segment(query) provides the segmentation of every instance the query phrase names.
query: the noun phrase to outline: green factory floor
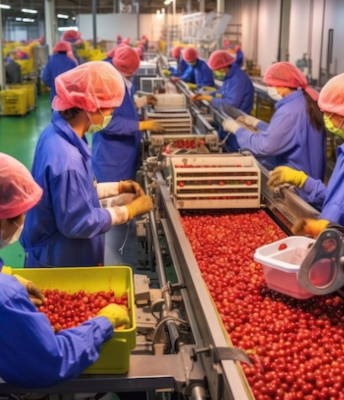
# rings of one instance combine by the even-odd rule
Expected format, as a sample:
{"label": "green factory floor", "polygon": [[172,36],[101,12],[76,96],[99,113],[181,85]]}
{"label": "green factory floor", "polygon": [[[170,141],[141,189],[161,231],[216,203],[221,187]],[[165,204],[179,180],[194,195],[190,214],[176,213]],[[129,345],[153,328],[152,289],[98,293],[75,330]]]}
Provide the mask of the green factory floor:
{"label": "green factory floor", "polygon": [[[38,138],[43,129],[50,123],[51,117],[50,100],[48,94],[37,97],[37,108],[24,117],[15,116],[5,117],[0,117],[0,151],[14,157],[20,161],[31,170],[34,152]],[[4,259],[5,265],[15,267],[23,267],[24,261],[24,252],[18,241],[0,251],[0,257]]]}

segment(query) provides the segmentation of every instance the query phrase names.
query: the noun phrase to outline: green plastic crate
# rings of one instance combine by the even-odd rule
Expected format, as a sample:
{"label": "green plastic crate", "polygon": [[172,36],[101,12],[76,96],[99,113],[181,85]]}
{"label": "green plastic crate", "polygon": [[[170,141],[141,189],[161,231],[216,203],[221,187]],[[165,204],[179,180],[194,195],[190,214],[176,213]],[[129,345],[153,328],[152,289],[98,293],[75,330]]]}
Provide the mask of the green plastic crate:
{"label": "green plastic crate", "polygon": [[129,369],[130,352],[136,347],[136,320],[134,300],[134,290],[132,268],[123,266],[116,266],[112,267],[61,268],[17,269],[14,272],[34,282],[35,285],[43,289],[56,289],[72,293],[82,290],[90,293],[113,290],[117,298],[127,292],[130,312],[131,328],[115,331],[114,336],[107,342],[103,344],[100,356],[98,360],[86,370],[82,373],[89,374],[125,374]]}

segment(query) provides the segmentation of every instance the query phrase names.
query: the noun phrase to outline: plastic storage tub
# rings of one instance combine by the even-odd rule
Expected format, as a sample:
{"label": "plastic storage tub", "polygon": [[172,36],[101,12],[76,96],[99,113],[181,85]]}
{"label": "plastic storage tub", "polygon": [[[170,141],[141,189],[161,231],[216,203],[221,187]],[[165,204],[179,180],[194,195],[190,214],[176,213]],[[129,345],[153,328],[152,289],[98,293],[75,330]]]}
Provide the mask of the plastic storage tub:
{"label": "plastic storage tub", "polygon": [[272,289],[298,299],[307,299],[315,295],[302,288],[297,281],[297,274],[301,264],[308,252],[309,246],[313,244],[316,240],[305,237],[292,236],[261,247],[257,249],[254,255],[254,259],[262,264],[267,286]]}
{"label": "plastic storage tub", "polygon": [[71,293],[81,290],[92,293],[93,292],[113,290],[117,298],[127,292],[128,296],[128,304],[130,311],[131,328],[116,331],[113,337],[108,341],[102,345],[101,353],[99,359],[82,373],[91,374],[121,374],[126,373],[129,369],[130,352],[136,347],[136,320],[134,300],[134,293],[132,269],[129,267],[119,266],[117,267],[103,267],[69,268],[29,269],[16,269],[15,273],[33,281],[37,286],[43,289],[57,289]]}

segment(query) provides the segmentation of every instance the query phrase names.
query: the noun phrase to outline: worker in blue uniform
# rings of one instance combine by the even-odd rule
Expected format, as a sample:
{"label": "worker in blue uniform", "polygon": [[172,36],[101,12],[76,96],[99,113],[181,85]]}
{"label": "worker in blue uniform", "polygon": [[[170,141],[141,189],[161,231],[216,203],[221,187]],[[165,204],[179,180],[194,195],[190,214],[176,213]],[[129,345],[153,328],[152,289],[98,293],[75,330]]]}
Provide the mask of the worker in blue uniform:
{"label": "worker in blue uniform", "polygon": [[250,113],[253,107],[254,93],[254,87],[249,77],[235,63],[235,58],[231,54],[224,50],[219,50],[212,53],[209,58],[208,64],[211,70],[220,72],[226,74],[222,85],[218,90],[203,94],[197,94],[190,99],[193,101],[205,100],[211,103],[211,105],[217,108],[220,108],[225,105],[229,105],[238,108],[246,113]]}
{"label": "worker in blue uniform", "polygon": [[[315,202],[322,205],[322,209],[318,219],[301,219],[297,221],[293,229],[294,234],[301,235],[310,235],[316,238],[330,223],[337,223],[344,226],[344,188],[343,184],[344,180],[344,143],[338,147],[336,164],[327,187],[319,180],[314,179],[302,169],[294,169],[283,167],[276,168],[271,174],[268,184],[273,187],[286,183],[293,184],[309,197],[312,196]],[[320,108],[324,113],[324,121],[326,129],[331,133],[339,137],[344,140],[344,74],[340,74],[329,81],[322,89],[319,96],[318,104]]]}
{"label": "worker in blue uniform", "polygon": [[[236,120],[229,118],[223,122],[223,130],[235,134],[235,138],[241,150],[249,150],[257,157],[274,157],[274,161],[270,168],[272,169],[277,166],[284,165],[303,171],[315,179],[324,180],[326,165],[326,133],[321,112],[317,104],[318,92],[308,87],[306,78],[296,67],[286,61],[271,65],[265,74],[264,81],[269,85],[268,92],[276,101],[276,111],[269,124],[250,116],[239,117],[246,125],[258,129],[258,134],[242,127]],[[300,193],[305,200],[309,201],[305,195]]]}
{"label": "worker in blue uniform", "polygon": [[174,77],[171,79],[175,82],[180,80],[185,81],[188,85],[190,89],[194,89],[201,88],[205,86],[214,87],[214,79],[213,74],[211,70],[205,61],[200,58],[198,52],[195,48],[191,47],[186,47],[183,51],[183,58],[189,65],[187,69],[178,77]]}
{"label": "worker in blue uniform", "polygon": [[77,63],[70,58],[67,54],[68,52],[72,52],[72,48],[70,43],[64,41],[60,41],[55,44],[53,51],[53,55],[49,57],[49,59],[47,63],[42,71],[41,77],[46,86],[51,88],[50,98],[51,102],[56,94],[55,85],[55,78],[59,75],[76,67]]}
{"label": "worker in blue uniform", "polygon": [[178,46],[176,46],[172,49],[171,53],[172,57],[176,59],[177,63],[177,68],[169,67],[168,69],[164,69],[163,71],[166,76],[173,76],[177,77],[180,76],[185,72],[189,65],[188,64],[183,58],[182,53],[182,47]]}
{"label": "worker in blue uniform", "polygon": [[[125,85],[125,93],[123,103],[114,110],[111,121],[105,129],[92,136],[92,165],[98,182],[107,182],[136,179],[136,173],[140,166],[141,130],[160,131],[164,129],[160,124],[154,121],[139,121],[137,105],[156,105],[156,98],[151,94],[139,99],[135,105],[131,92],[131,77],[139,67],[140,60],[136,51],[129,46],[123,46],[114,53],[113,65],[122,75]],[[137,264],[137,246],[135,221],[131,220],[128,224],[114,226],[105,234],[105,265],[117,265],[122,264],[129,265],[135,268]]]}
{"label": "worker in blue uniform", "polygon": [[[37,306],[46,301],[40,290],[31,282],[17,274],[12,275],[12,269],[4,266],[0,257],[0,376],[5,382],[16,386],[29,388],[49,387],[70,379],[77,378],[84,370],[98,359],[100,352],[101,345],[113,336],[115,328],[130,322],[126,311],[118,305],[112,304],[100,310],[97,317],[89,320],[78,327],[64,330],[55,335],[52,329],[50,323],[44,313],[38,312]],[[16,241],[23,222],[25,213],[41,199],[42,191],[24,165],[15,159],[0,152],[0,183],[1,193],[6,193],[6,196],[0,196],[0,247],[3,248],[7,245]]]}
{"label": "worker in blue uniform", "polygon": [[243,53],[240,45],[236,45],[234,49],[236,53],[236,57],[235,62],[237,64],[239,68],[242,68],[244,63],[244,55]]}
{"label": "worker in blue uniform", "polygon": [[[122,77],[117,70],[105,62],[97,61],[81,65],[57,77],[55,81],[57,94],[53,101],[52,106],[55,111],[52,117],[52,122],[42,133],[38,141],[35,153],[32,171],[35,180],[43,189],[43,199],[32,209],[27,214],[20,241],[28,255],[26,267],[76,266],[87,266],[102,265],[104,261],[104,233],[108,231],[112,225],[124,223],[138,215],[149,211],[152,207],[152,202],[149,196],[144,195],[139,185],[134,182],[109,182],[97,184],[91,164],[91,153],[85,137],[85,132],[94,133],[104,129],[111,120],[112,111],[122,103],[125,91]],[[136,197],[130,204],[104,209],[100,207],[99,199],[119,194],[123,192],[133,192]]]}

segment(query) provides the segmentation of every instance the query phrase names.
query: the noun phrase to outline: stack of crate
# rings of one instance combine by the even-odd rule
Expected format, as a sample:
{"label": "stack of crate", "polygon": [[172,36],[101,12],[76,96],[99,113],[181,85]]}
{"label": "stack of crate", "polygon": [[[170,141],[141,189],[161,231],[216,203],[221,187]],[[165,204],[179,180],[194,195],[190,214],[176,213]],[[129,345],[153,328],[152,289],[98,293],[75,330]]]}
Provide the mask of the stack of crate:
{"label": "stack of crate", "polygon": [[26,114],[28,110],[27,99],[27,91],[23,89],[10,89],[6,90],[0,91],[1,95],[2,111],[2,115],[20,115],[22,116]]}
{"label": "stack of crate", "polygon": [[35,83],[33,82],[26,82],[26,83],[10,85],[9,86],[10,89],[23,90],[26,92],[27,102],[27,107],[28,111],[29,111],[35,108]]}

